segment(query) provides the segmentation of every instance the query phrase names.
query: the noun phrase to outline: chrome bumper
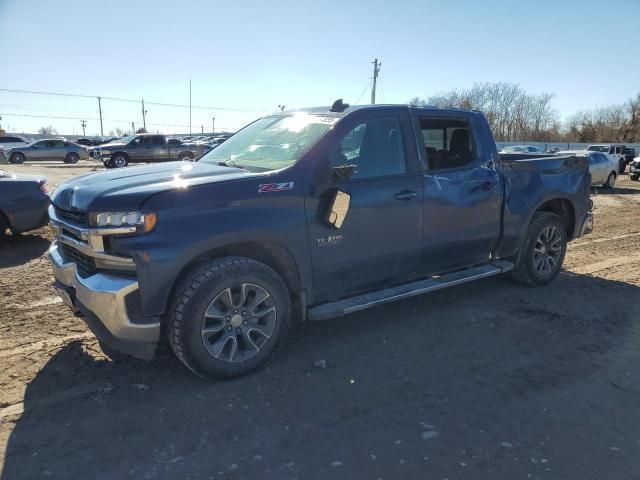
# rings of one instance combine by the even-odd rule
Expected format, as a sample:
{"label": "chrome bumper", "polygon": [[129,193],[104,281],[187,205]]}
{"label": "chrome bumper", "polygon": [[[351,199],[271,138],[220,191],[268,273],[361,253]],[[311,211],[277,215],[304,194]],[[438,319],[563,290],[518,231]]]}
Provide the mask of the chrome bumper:
{"label": "chrome bumper", "polygon": [[[159,340],[160,332],[160,323],[132,323],[127,312],[125,297],[129,294],[138,290],[138,283],[136,279],[107,273],[97,273],[85,278],[78,275],[75,262],[66,262],[59,252],[57,242],[53,242],[49,250],[48,254],[56,281],[62,287],[59,292],[64,301],[74,310],[95,315],[101,324],[108,332],[110,336],[120,342],[155,343]],[[97,332],[92,328],[97,337],[102,340]]]}

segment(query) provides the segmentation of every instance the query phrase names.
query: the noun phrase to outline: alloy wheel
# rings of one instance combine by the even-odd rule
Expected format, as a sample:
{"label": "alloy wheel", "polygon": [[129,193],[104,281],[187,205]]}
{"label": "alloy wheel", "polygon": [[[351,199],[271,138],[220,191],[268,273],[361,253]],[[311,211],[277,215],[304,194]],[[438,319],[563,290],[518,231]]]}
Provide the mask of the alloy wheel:
{"label": "alloy wheel", "polygon": [[534,267],[537,272],[544,275],[551,274],[559,263],[563,248],[563,238],[561,233],[556,226],[549,226],[542,231],[538,237],[534,248],[533,257]]}
{"label": "alloy wheel", "polygon": [[209,305],[204,315],[201,330],[202,341],[208,353],[218,360],[232,363],[244,361],[256,355],[271,337],[275,330],[277,319],[277,313],[274,301],[270,294],[263,288],[255,284],[239,283],[227,288],[218,294]]}

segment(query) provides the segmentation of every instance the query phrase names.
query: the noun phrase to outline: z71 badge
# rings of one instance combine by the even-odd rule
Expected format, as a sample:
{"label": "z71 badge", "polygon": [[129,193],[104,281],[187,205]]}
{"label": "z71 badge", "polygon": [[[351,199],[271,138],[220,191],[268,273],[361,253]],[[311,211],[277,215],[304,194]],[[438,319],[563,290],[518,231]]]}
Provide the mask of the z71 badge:
{"label": "z71 badge", "polygon": [[273,183],[259,184],[258,193],[265,193],[280,192],[284,191],[293,190],[294,186],[294,182],[293,181],[289,182]]}

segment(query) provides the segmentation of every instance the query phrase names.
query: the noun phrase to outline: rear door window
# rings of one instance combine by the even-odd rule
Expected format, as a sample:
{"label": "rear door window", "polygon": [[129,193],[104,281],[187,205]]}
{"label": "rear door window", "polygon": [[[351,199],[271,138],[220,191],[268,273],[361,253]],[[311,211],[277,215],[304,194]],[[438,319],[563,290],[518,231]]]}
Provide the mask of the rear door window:
{"label": "rear door window", "polygon": [[426,152],[426,156],[430,170],[442,170],[467,167],[477,158],[477,152],[472,132],[469,125],[465,119],[440,118],[420,117],[419,121]]}

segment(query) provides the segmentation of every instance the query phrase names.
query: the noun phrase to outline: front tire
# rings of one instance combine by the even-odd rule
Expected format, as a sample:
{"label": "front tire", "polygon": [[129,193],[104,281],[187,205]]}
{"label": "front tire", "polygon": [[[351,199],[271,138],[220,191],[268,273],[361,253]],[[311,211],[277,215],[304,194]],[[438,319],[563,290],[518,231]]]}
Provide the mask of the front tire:
{"label": "front tire", "polygon": [[11,154],[9,159],[10,163],[15,164],[20,164],[24,163],[25,159],[25,155],[19,152],[16,152]]}
{"label": "front tire", "polygon": [[630,175],[630,179],[633,181],[638,181],[640,178],[640,176],[636,175]]}
{"label": "front tire", "polygon": [[243,257],[221,257],[193,269],[179,285],[172,299],[169,313],[167,334],[170,344],[177,357],[184,365],[197,374],[204,377],[231,378],[247,374],[263,365],[283,342],[290,324],[291,304],[287,288],[283,280],[273,269],[255,260]]}
{"label": "front tire", "polygon": [[613,172],[611,172],[608,177],[607,180],[603,186],[604,188],[609,189],[613,189],[615,185],[616,181],[616,174]]}
{"label": "front tire", "polygon": [[536,212],[527,230],[516,268],[512,272],[512,278],[518,282],[530,286],[540,286],[548,284],[556,277],[560,270],[565,256],[567,244],[567,235],[561,219],[555,214],[548,212]]}
{"label": "front tire", "polygon": [[129,162],[129,161],[128,157],[124,154],[115,154],[111,159],[109,163],[110,163],[111,168],[123,168],[127,166]]}
{"label": "front tire", "polygon": [[66,155],[64,162],[70,164],[74,164],[78,162],[79,160],[79,156],[77,153],[71,152]]}

